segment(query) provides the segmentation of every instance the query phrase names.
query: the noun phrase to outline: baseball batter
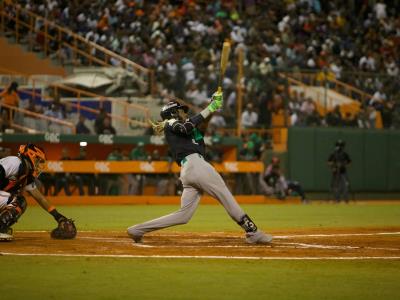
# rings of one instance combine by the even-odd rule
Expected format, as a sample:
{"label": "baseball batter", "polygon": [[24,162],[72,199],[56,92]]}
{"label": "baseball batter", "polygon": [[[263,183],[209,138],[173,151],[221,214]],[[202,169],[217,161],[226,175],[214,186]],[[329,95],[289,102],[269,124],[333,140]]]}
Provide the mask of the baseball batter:
{"label": "baseball batter", "polygon": [[160,133],[164,132],[166,140],[170,148],[175,161],[181,166],[180,178],[183,185],[183,191],[181,199],[181,208],[177,211],[171,214],[140,224],[131,227],[126,230],[136,243],[142,242],[143,235],[149,232],[176,225],[185,224],[190,220],[199,204],[202,193],[205,192],[217,199],[223,205],[227,212],[235,222],[243,228],[246,234],[246,243],[255,244],[259,243],[263,244],[272,242],[272,236],[262,232],[242,209],[238,204],[230,192],[222,178],[216,171],[213,166],[204,160],[205,150],[205,145],[203,137],[203,133],[199,130],[199,125],[214,112],[223,106],[223,97],[222,92],[217,92],[213,94],[211,103],[202,111],[198,114],[189,118],[187,114],[188,107],[173,101],[164,106],[161,111],[162,122],[153,125],[155,132]]}

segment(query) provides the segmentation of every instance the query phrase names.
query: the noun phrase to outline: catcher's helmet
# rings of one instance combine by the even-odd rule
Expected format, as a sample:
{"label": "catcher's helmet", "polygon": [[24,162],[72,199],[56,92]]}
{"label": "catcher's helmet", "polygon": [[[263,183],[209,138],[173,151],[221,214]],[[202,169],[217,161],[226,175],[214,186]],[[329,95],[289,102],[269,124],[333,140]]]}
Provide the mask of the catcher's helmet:
{"label": "catcher's helmet", "polygon": [[44,150],[40,147],[33,144],[27,144],[23,145],[20,145],[18,152],[18,156],[22,158],[24,158],[28,160],[33,171],[33,176],[38,177],[43,170],[46,159],[46,156]]}
{"label": "catcher's helmet", "polygon": [[178,109],[182,109],[186,112],[188,112],[189,109],[188,106],[180,104],[179,102],[175,101],[171,101],[166,104],[166,105],[162,107],[160,114],[161,118],[164,120],[178,117],[178,113],[177,111]]}

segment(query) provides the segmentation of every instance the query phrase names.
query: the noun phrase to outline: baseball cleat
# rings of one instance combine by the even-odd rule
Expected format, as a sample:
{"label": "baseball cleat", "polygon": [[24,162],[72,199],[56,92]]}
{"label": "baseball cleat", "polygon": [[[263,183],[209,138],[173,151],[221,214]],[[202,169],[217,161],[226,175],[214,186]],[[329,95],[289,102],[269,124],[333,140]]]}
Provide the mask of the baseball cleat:
{"label": "baseball cleat", "polygon": [[142,243],[143,241],[143,236],[132,236],[132,240],[133,239],[135,243]]}
{"label": "baseball cleat", "polygon": [[143,239],[143,234],[142,234],[137,231],[132,227],[128,228],[127,232],[129,236],[133,239],[135,243],[141,243],[143,242],[142,237]]}
{"label": "baseball cleat", "polygon": [[259,231],[257,231],[253,233],[246,233],[246,237],[245,239],[247,243],[252,244],[267,244],[271,243],[273,239],[272,235],[264,233],[265,232]]}
{"label": "baseball cleat", "polygon": [[7,228],[5,229],[0,231],[0,241],[12,241],[14,238],[12,234],[12,232],[13,232],[11,228]]}

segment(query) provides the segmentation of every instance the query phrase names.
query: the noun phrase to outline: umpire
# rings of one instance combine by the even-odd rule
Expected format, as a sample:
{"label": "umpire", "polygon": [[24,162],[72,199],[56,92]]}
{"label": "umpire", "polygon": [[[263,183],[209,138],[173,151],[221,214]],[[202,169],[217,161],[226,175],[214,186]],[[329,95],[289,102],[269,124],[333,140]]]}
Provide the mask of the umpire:
{"label": "umpire", "polygon": [[347,166],[352,162],[349,156],[344,150],[345,146],[345,142],[342,140],[337,140],[335,144],[335,149],[330,155],[328,161],[328,165],[330,166],[332,174],[331,184],[331,188],[336,201],[338,203],[343,199],[347,204],[349,200],[348,197],[349,186],[349,182],[347,174]]}

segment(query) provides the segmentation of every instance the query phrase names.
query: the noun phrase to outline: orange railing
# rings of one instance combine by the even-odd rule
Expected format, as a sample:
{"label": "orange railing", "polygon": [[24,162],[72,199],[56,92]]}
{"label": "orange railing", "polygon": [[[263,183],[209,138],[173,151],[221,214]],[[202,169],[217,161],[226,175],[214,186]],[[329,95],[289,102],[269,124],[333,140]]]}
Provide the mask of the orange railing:
{"label": "orange railing", "polygon": [[363,103],[364,103],[373,97],[371,95],[353,86],[336,79],[327,75],[323,76],[319,76],[323,79],[326,78],[326,81],[318,78],[318,74],[314,72],[310,73],[298,72],[300,73],[286,73],[288,78],[297,79],[297,80],[310,86],[323,86],[328,83],[330,89],[331,89],[350,98],[355,99]]}
{"label": "orange railing", "polygon": [[[0,9],[0,21],[1,31],[13,36],[18,43],[23,38],[27,38],[28,45],[30,50],[34,50],[35,47],[39,47],[47,57],[52,54],[62,63],[64,63],[61,53],[63,48],[70,51],[72,56],[69,62],[74,66],[88,65],[91,66],[117,66],[134,73],[146,84],[148,92],[153,93],[155,88],[154,81],[154,71],[133,62],[128,59],[117,54],[76,34],[70,30],[62,27],[53,22],[22,8],[18,5],[6,4],[1,0]],[[11,21],[15,25],[7,26]]]}
{"label": "orange railing", "polygon": [[[281,73],[280,76],[285,78],[289,85],[299,86],[302,91],[311,90],[316,96],[315,101],[319,114],[325,115],[329,109],[334,107],[333,103],[335,102],[335,97],[331,96],[323,91],[315,87],[319,87],[322,86],[315,81],[315,74],[297,73],[295,76],[291,77],[294,74],[290,74],[290,76]],[[346,111],[352,111],[353,113],[358,111],[362,103],[355,101],[350,104],[341,105],[341,110]],[[336,91],[347,96],[352,99],[355,99],[348,94],[347,95],[342,92],[335,90]],[[305,75],[302,77],[298,74]],[[369,94],[363,92],[365,95]]]}
{"label": "orange railing", "polygon": [[8,117],[10,121],[10,126],[19,130],[31,133],[43,133],[47,130],[40,130],[32,128],[29,124],[25,125],[19,123],[14,120],[18,119],[17,114],[20,114],[20,117],[26,122],[28,117],[35,119],[45,121],[46,123],[42,128],[47,128],[51,125],[61,126],[61,129],[66,127],[68,131],[64,130],[60,130],[64,133],[70,133],[75,134],[75,125],[68,121],[62,120],[41,114],[36,113],[28,110],[16,107],[2,103],[1,106],[9,109],[7,113],[8,113]]}
{"label": "orange railing", "polygon": [[[27,91],[19,88],[19,92],[30,95],[34,99],[37,95],[35,91],[35,87],[42,86],[53,88],[56,95],[60,92],[66,92],[73,93],[77,103],[69,103],[70,106],[76,108],[79,115],[81,111],[85,111],[98,114],[100,111],[82,105],[81,101],[87,100],[83,97],[88,97],[98,99],[100,102],[100,107],[102,107],[104,101],[109,101],[113,103],[117,103],[123,107],[124,115],[108,114],[112,119],[117,120],[124,123],[127,129],[131,125],[143,127],[149,127],[146,122],[129,118],[128,113],[129,110],[140,110],[143,114],[143,119],[147,119],[151,116],[148,108],[144,106],[132,103],[125,102],[112,97],[106,97],[91,92],[85,91],[61,84],[38,79],[34,78],[30,75],[24,74],[0,67],[0,72],[4,72],[10,74],[10,80],[11,82],[11,77],[20,76],[24,78],[28,78],[33,91]],[[54,100],[52,97],[41,95],[42,100]]]}

